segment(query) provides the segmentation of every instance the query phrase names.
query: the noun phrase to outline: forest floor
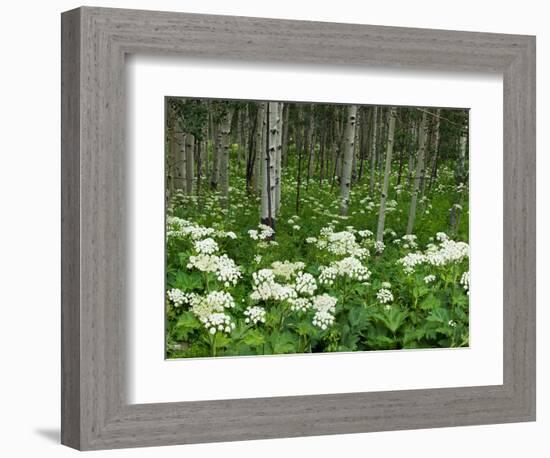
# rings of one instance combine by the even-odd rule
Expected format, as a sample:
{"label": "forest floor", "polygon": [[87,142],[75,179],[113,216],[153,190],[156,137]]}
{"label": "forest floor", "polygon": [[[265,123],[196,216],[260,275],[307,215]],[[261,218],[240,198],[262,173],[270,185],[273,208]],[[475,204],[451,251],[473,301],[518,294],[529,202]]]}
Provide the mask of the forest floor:
{"label": "forest floor", "polygon": [[[339,215],[339,185],[326,180],[321,186],[318,176],[302,182],[300,208],[296,209],[296,166],[283,167],[281,207],[275,223],[275,235],[259,224],[259,198],[247,192],[242,170],[233,165],[228,205],[223,209],[219,194],[209,190],[205,179],[200,196],[185,196],[178,191],[167,210],[167,263],[166,268],[167,358],[372,350],[468,346],[469,303],[468,190],[456,186],[452,172],[442,166],[437,179],[419,198],[413,235],[405,236],[412,189],[405,174],[397,185],[397,171],[393,173],[387,203],[383,243],[376,242],[380,195],[381,177],[377,174],[372,194],[368,175],[352,185],[348,216]],[[460,222],[454,231],[450,226],[451,210],[460,215]]]}

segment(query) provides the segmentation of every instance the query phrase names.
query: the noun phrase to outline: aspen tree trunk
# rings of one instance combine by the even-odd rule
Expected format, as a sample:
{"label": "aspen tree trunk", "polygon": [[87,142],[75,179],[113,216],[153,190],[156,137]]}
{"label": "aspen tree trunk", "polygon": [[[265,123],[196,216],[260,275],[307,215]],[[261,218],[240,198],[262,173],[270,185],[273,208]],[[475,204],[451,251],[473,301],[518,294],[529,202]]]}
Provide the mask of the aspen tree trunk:
{"label": "aspen tree trunk", "polygon": [[414,172],[415,164],[415,160],[414,151],[415,147],[418,143],[419,138],[419,134],[418,125],[414,121],[410,128],[410,136],[408,156],[408,185],[410,185],[412,181]]}
{"label": "aspen tree trunk", "polygon": [[222,207],[227,207],[229,196],[229,165],[231,124],[233,113],[233,108],[228,108],[222,119],[220,127],[221,141],[221,155],[219,159],[220,175],[220,180],[221,202]]}
{"label": "aspen tree trunk", "polygon": [[308,167],[306,185],[306,189],[310,188],[309,187],[309,182],[313,174],[314,159],[315,153],[315,145],[316,141],[315,136],[315,114],[314,105],[312,104],[310,108],[310,113],[308,133],[308,151]]}
{"label": "aspen tree trunk", "polygon": [[320,161],[319,174],[319,185],[322,186],[324,177],[324,170],[326,161],[325,160],[326,144],[325,146],[327,136],[326,121],[325,122],[325,127],[321,133],[320,142],[320,146],[319,157]]}
{"label": "aspen tree trunk", "polygon": [[302,165],[303,147],[303,142],[305,135],[302,124],[302,109],[300,105],[298,107],[297,119],[297,123],[296,146],[298,158],[297,173],[297,181],[296,200],[295,205],[297,215],[300,209],[301,180]]}
{"label": "aspen tree trunk", "polygon": [[437,175],[437,165],[439,157],[439,152],[440,130],[440,125],[441,109],[436,109],[436,124],[434,129],[433,148],[434,153],[433,154],[433,158],[430,176],[429,186],[429,190],[430,190]]}
{"label": "aspen tree trunk", "polygon": [[167,154],[165,163],[166,173],[166,189],[167,195],[165,196],[168,202],[169,202],[175,191],[178,187],[178,157],[180,146],[177,131],[177,120],[172,110],[169,110],[169,115],[172,119],[168,120],[169,130],[169,134],[167,148]]}
{"label": "aspen tree trunk", "polygon": [[[430,118],[428,122],[426,139],[425,140],[425,147],[424,168],[424,172],[422,175],[420,185],[420,195],[423,199],[425,193],[426,183],[427,178],[426,175],[426,168],[429,167],[432,152],[431,148],[434,122],[434,118]],[[424,209],[424,205],[422,205],[422,209]]]}
{"label": "aspen tree trunk", "polygon": [[349,197],[351,185],[351,174],[355,142],[355,128],[357,112],[357,105],[350,105],[347,107],[345,133],[343,148],[342,173],[341,186],[341,196],[340,213],[343,215],[347,215],[349,207]]}
{"label": "aspen tree trunk", "polygon": [[361,121],[361,113],[358,108],[356,116],[356,122],[354,142],[354,147],[352,161],[352,166],[351,179],[353,183],[357,181],[357,157],[359,142],[359,138],[360,128],[359,128]]}
{"label": "aspen tree trunk", "polygon": [[211,185],[212,190],[218,190],[218,185],[220,173],[221,142],[221,130],[219,122],[214,124],[212,131],[212,141],[213,157],[212,162]]}
{"label": "aspen tree trunk", "polygon": [[282,159],[282,147],[283,125],[283,103],[277,103],[277,118],[276,122],[277,134],[276,142],[275,173],[275,177],[274,214],[276,218],[280,210],[281,200],[281,181]]}
{"label": "aspen tree trunk", "polygon": [[408,235],[412,234],[416,212],[417,201],[420,184],[425,171],[424,160],[426,146],[427,128],[427,116],[426,112],[423,112],[422,119],[419,131],[419,148],[414,179],[414,186],[412,194],[407,227],[406,234]]}
{"label": "aspen tree trunk", "polygon": [[195,137],[191,134],[186,134],[185,137],[185,171],[185,186],[187,195],[193,195],[194,173],[194,166],[195,144]]}
{"label": "aspen tree trunk", "polygon": [[[457,165],[456,181],[457,185],[464,184],[466,178],[465,167],[465,163],[467,139],[467,132],[463,132],[459,141],[459,159]],[[451,208],[450,213],[451,232],[454,236],[457,233],[460,222],[461,211],[463,203],[464,189],[464,185],[460,190],[456,204]]]}
{"label": "aspen tree trunk", "polygon": [[364,164],[366,153],[368,146],[368,134],[367,130],[368,122],[368,118],[367,114],[363,109],[363,114],[361,118],[359,126],[360,126],[360,132],[359,151],[360,161],[358,175],[358,182],[362,179],[364,171]]}
{"label": "aspen tree trunk", "polygon": [[289,104],[283,104],[282,127],[282,148],[281,152],[282,168],[288,164],[288,156],[289,130],[289,112],[290,108]]}
{"label": "aspen tree trunk", "polygon": [[377,134],[378,130],[377,126],[378,118],[378,107],[374,106],[372,114],[372,125],[371,130],[372,134],[371,141],[370,162],[370,184],[369,188],[371,196],[373,195],[374,191],[375,173],[376,167],[377,145]]}
{"label": "aspen tree trunk", "polygon": [[185,191],[186,162],[185,143],[186,141],[185,134],[174,124],[173,151],[173,159],[172,173],[173,189]]}
{"label": "aspen tree trunk", "polygon": [[396,110],[393,106],[389,112],[388,132],[386,150],[385,166],[383,186],[381,191],[380,206],[377,233],[377,241],[383,242],[383,236],[385,220],[386,203],[390,177],[392,161],[394,138]]}
{"label": "aspen tree trunk", "polygon": [[266,109],[266,103],[261,101],[258,105],[256,124],[255,157],[254,167],[255,173],[255,190],[258,195],[262,195],[262,191],[264,160],[265,162],[264,153],[266,149],[266,144],[264,140],[265,119]]}
{"label": "aspen tree trunk", "polygon": [[267,147],[265,155],[265,163],[263,173],[262,195],[261,198],[261,223],[275,229],[275,169],[277,149],[278,133],[278,124],[277,120],[279,115],[278,102],[269,102],[267,112]]}

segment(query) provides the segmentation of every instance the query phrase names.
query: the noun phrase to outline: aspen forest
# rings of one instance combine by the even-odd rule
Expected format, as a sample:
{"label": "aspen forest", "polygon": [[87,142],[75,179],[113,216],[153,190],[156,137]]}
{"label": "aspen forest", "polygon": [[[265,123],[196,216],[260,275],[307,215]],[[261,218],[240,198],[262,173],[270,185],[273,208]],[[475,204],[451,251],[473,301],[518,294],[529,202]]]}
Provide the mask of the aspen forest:
{"label": "aspen forest", "polygon": [[241,101],[166,97],[165,101],[166,299],[166,358],[178,358],[462,347],[469,345],[469,113],[467,109],[381,106],[261,101]]}

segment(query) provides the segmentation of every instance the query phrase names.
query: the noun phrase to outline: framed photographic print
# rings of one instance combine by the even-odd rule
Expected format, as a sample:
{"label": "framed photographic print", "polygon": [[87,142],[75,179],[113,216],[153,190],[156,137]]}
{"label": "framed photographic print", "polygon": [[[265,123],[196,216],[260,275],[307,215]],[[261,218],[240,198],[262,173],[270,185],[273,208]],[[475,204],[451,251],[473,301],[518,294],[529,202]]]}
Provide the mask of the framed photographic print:
{"label": "framed photographic print", "polygon": [[62,443],[81,450],[360,432],[535,420],[535,39],[525,36],[82,7],[62,14]]}

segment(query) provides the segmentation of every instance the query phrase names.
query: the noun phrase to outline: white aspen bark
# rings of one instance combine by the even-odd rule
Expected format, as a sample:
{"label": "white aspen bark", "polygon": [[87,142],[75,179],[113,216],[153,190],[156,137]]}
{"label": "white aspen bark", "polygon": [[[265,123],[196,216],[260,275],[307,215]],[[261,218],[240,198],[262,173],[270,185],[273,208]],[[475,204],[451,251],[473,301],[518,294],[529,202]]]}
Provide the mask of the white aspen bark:
{"label": "white aspen bark", "polygon": [[257,194],[261,195],[263,175],[262,171],[264,163],[264,152],[266,148],[264,137],[264,130],[266,106],[266,102],[260,102],[258,106],[255,135],[256,139],[255,143],[254,182],[255,189]]}
{"label": "white aspen bark", "polygon": [[191,134],[187,134],[185,137],[185,186],[187,195],[193,195],[194,173],[194,163],[195,141],[195,137]]}
{"label": "white aspen bark", "polygon": [[[459,141],[459,158],[457,166],[458,170],[458,184],[464,185],[465,177],[465,163],[467,139],[467,132],[463,132]],[[459,226],[464,193],[464,186],[461,186],[458,196],[457,201],[450,211],[451,234],[456,234]]]}
{"label": "white aspen bark", "polygon": [[186,190],[186,143],[186,136],[182,131],[175,132],[174,140],[175,139],[174,149],[175,153],[174,172],[173,178],[174,180],[175,188],[184,191]]}
{"label": "white aspen bark", "polygon": [[340,213],[343,215],[347,215],[349,207],[349,197],[351,185],[351,174],[353,158],[355,138],[355,131],[357,111],[357,105],[350,105],[347,107],[346,118],[345,133],[343,145],[342,175],[341,184],[341,194]]}
{"label": "white aspen bark", "polygon": [[262,194],[261,200],[262,208],[261,223],[269,226],[275,229],[275,169],[278,134],[278,124],[277,120],[279,115],[278,102],[269,102],[268,107],[267,144],[267,149],[265,153],[265,161],[263,173]]}
{"label": "white aspen bark", "polygon": [[425,169],[424,166],[424,161],[426,145],[427,129],[427,116],[426,112],[423,112],[422,119],[419,131],[419,148],[414,179],[414,185],[412,194],[407,227],[406,234],[408,235],[412,234],[416,212],[417,201],[420,184],[424,174]]}
{"label": "white aspen bark", "polygon": [[377,149],[377,143],[378,121],[378,108],[376,105],[373,109],[372,118],[372,125],[371,130],[372,134],[371,138],[370,165],[370,184],[369,188],[371,196],[372,196],[374,192],[375,174],[376,165]]}
{"label": "white aspen bark", "polygon": [[274,208],[274,213],[276,217],[279,213],[281,202],[281,180],[282,158],[282,147],[283,125],[283,103],[278,103],[277,128],[276,156],[275,169],[275,194],[274,199],[275,203]]}
{"label": "white aspen bark", "polygon": [[213,123],[212,136],[212,150],[213,154],[212,161],[212,170],[210,179],[211,189],[213,190],[217,190],[219,181],[220,171],[221,143],[221,129],[219,123]]}
{"label": "white aspen bark", "polygon": [[315,131],[315,114],[314,106],[312,103],[311,107],[310,118],[310,122],[308,130],[308,166],[306,185],[306,190],[308,186],[311,178],[312,178],[314,165],[315,149],[316,138]]}
{"label": "white aspen bark", "polygon": [[221,198],[220,202],[223,207],[227,207],[229,196],[229,166],[230,144],[231,124],[233,112],[233,109],[228,108],[222,119],[220,127],[221,141],[221,155],[219,159],[220,175],[220,186]]}
{"label": "white aspen bark", "polygon": [[396,110],[393,106],[389,113],[388,132],[386,150],[385,166],[383,186],[381,191],[380,206],[377,233],[377,241],[383,242],[383,236],[385,220],[386,203],[390,177],[393,152],[395,125]]}

